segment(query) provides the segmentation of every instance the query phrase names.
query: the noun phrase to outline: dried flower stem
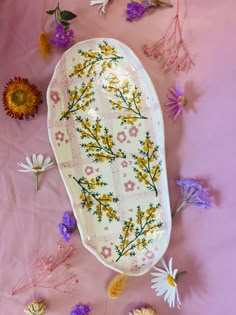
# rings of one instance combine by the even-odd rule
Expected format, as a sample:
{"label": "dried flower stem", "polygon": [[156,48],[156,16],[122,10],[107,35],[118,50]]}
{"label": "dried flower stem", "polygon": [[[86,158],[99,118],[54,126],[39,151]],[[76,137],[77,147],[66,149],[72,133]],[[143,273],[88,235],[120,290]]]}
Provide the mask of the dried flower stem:
{"label": "dried flower stem", "polygon": [[185,201],[183,201],[180,205],[175,211],[172,215],[172,218],[185,206],[187,202]]}
{"label": "dried flower stem", "polygon": [[186,44],[183,38],[182,32],[182,28],[180,24],[179,13],[179,0],[177,0],[177,9],[176,14],[166,31],[159,41],[153,45],[149,47],[146,44],[144,47],[144,53],[150,57],[158,58],[163,57],[165,61],[163,66],[165,71],[172,68],[177,72],[181,71],[185,71],[187,72],[194,63],[191,57]]}
{"label": "dried flower stem", "polygon": [[75,247],[70,245],[69,247],[65,247],[59,246],[58,250],[59,250],[58,254],[54,256],[52,255],[47,256],[43,256],[38,253],[35,255],[35,259],[29,269],[18,281],[16,285],[8,295],[11,296],[18,294],[26,290],[34,287],[43,288],[50,288],[63,293],[70,293],[73,289],[67,289],[67,285],[69,287],[78,283],[78,280],[74,281],[77,275],[67,273],[63,272],[57,278],[56,283],[49,283],[49,279],[53,275],[53,271],[64,264],[67,260],[73,256],[75,252]]}

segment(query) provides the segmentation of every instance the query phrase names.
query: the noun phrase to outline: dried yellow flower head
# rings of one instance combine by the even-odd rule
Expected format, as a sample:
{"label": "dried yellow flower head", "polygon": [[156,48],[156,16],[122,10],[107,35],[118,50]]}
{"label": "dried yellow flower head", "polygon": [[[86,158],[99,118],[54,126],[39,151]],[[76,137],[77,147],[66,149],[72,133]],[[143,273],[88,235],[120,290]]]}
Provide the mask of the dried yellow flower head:
{"label": "dried yellow flower head", "polygon": [[121,294],[122,294],[125,289],[126,282],[127,278],[127,276],[123,274],[117,274],[111,281],[108,286],[107,291],[108,297],[111,299],[115,299],[119,298]]}
{"label": "dried yellow flower head", "polygon": [[34,300],[29,304],[25,306],[24,311],[27,315],[43,315],[45,312],[47,306],[45,302],[44,301],[40,301]]}
{"label": "dried yellow flower head", "polygon": [[129,313],[129,315],[157,315],[156,311],[154,309],[147,307],[148,308],[143,307],[145,308],[137,309],[136,309]]}

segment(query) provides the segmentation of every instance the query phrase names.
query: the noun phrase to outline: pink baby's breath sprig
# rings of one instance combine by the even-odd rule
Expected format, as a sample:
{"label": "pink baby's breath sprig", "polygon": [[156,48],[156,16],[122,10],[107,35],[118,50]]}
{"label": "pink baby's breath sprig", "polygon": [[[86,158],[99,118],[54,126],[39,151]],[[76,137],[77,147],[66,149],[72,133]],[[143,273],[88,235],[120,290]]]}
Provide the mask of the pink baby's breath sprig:
{"label": "pink baby's breath sprig", "polygon": [[36,253],[32,264],[28,270],[19,280],[16,285],[9,294],[11,296],[18,294],[22,292],[31,288],[40,288],[53,289],[60,292],[64,293],[68,293],[72,292],[73,288],[78,282],[77,276],[67,271],[68,263],[67,265],[69,259],[74,256],[76,250],[73,245],[65,246],[67,245],[58,245],[58,251],[56,255],[43,255],[39,253]]}
{"label": "pink baby's breath sprig", "polygon": [[177,0],[177,9],[176,14],[166,31],[159,41],[157,41],[154,45],[150,46],[144,45],[144,52],[147,56],[157,58],[155,59],[160,59],[164,61],[163,66],[164,70],[168,70],[172,69],[176,72],[185,71],[185,72],[189,71],[190,67],[194,65],[194,63],[189,52],[186,44],[183,38],[182,32],[182,28],[180,24],[179,13],[179,0]]}

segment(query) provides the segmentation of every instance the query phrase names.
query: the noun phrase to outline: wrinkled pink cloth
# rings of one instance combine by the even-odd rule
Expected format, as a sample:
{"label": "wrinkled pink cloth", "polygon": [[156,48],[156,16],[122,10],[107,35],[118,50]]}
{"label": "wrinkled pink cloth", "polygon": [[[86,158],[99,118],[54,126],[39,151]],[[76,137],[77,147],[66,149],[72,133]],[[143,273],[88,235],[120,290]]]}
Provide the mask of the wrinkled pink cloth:
{"label": "wrinkled pink cloth", "polygon": [[[235,164],[236,148],[234,142],[236,109],[235,100],[236,67],[235,20],[236,1],[187,1],[187,14],[184,20],[183,31],[185,39],[196,65],[188,74],[164,74],[158,62],[147,58],[143,53],[141,47],[145,43],[150,44],[158,40],[174,15],[174,8],[159,10],[137,22],[129,23],[125,20],[126,0],[112,1],[104,18],[97,14],[97,6],[90,8],[88,0],[60,1],[62,8],[76,13],[79,17],[71,23],[78,41],[94,38],[111,37],[124,42],[137,54],[153,81],[162,105],[166,100],[167,89],[175,85],[176,81],[185,89],[188,102],[184,116],[174,123],[164,114],[166,138],[166,149],[169,185],[172,210],[179,204],[180,193],[175,181],[180,177],[199,178],[212,186],[215,203],[211,209],[206,211],[192,207],[185,208],[174,220],[171,241],[165,257],[174,257],[173,265],[180,270],[187,270],[188,274],[180,280],[178,288],[182,304],[181,310],[171,310],[161,297],[157,297],[151,287],[151,274],[129,278],[126,290],[119,300],[110,302],[108,314],[117,315],[125,315],[134,308],[144,305],[151,305],[162,315],[178,314],[185,315],[218,315],[235,313],[234,298],[235,260],[235,224],[236,216],[234,196],[236,175]],[[22,314],[24,306],[30,299],[39,297],[47,299],[49,305],[47,314],[63,315],[68,314],[76,303],[92,303],[93,309],[91,314],[98,315],[104,314],[107,300],[106,289],[107,285],[115,273],[103,265],[83,247],[78,235],[72,238],[78,249],[78,255],[73,259],[72,270],[79,276],[79,283],[71,294],[63,294],[53,290],[33,289],[12,297],[7,296],[20,277],[31,263],[34,251],[40,249],[49,254],[55,252],[60,235],[57,227],[64,211],[72,209],[63,183],[56,167],[41,175],[39,192],[35,192],[33,174],[17,173],[17,162],[24,161],[26,155],[37,153],[49,155],[54,159],[47,132],[47,107],[45,97],[46,90],[54,69],[64,50],[55,50],[50,57],[45,59],[40,56],[37,46],[41,29],[42,1],[25,1],[2,0],[0,4],[1,20],[1,41],[0,50],[1,62],[0,81],[2,94],[4,84],[10,79],[19,76],[27,78],[42,91],[44,102],[40,106],[38,115],[32,121],[19,121],[6,116],[3,107],[0,107],[0,186],[1,190],[0,199],[0,315],[11,314]],[[53,23],[50,17],[45,20],[45,30],[53,33]],[[57,1],[47,0],[46,9],[51,9],[56,6]],[[181,15],[185,14],[185,2],[181,0]]]}

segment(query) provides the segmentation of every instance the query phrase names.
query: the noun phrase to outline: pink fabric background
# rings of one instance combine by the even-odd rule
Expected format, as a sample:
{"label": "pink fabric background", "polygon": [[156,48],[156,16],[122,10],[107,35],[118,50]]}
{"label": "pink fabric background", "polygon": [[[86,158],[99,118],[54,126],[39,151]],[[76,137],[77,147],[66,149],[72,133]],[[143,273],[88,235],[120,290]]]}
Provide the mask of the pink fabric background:
{"label": "pink fabric background", "polygon": [[[152,43],[160,37],[174,15],[174,9],[159,10],[142,20],[132,24],[125,21],[124,10],[127,0],[114,0],[104,19],[98,16],[96,7],[90,9],[88,0],[63,0],[60,7],[78,13],[78,19],[72,24],[78,41],[99,37],[113,37],[125,43],[137,54],[153,81],[162,105],[166,99],[167,89],[177,81],[185,88],[188,101],[188,106],[183,118],[174,123],[164,115],[165,123],[168,176],[172,211],[178,205],[180,193],[174,181],[180,177],[199,178],[212,186],[215,202],[212,208],[205,212],[193,207],[188,207],[174,219],[171,241],[165,257],[174,257],[174,266],[180,270],[187,270],[188,274],[179,282],[179,292],[182,303],[182,310],[172,309],[150,288],[150,272],[141,277],[129,277],[126,290],[119,300],[111,302],[108,314],[125,315],[134,307],[147,304],[154,306],[160,315],[180,314],[185,315],[218,315],[235,313],[235,225],[235,157],[236,151],[233,138],[236,109],[234,102],[235,78],[236,74],[235,15],[236,6],[235,1],[188,1],[186,18],[184,24],[184,36],[196,65],[188,74],[164,74],[157,62],[149,59],[142,53],[141,44]],[[0,163],[1,167],[0,180],[0,213],[0,314],[23,314],[23,306],[30,298],[40,296],[47,299],[49,304],[48,314],[68,314],[75,303],[92,303],[93,307],[92,315],[104,314],[106,299],[106,287],[115,273],[104,266],[82,246],[78,234],[74,238],[80,252],[73,261],[73,269],[79,277],[80,281],[73,293],[68,295],[48,290],[31,290],[12,297],[6,296],[30,263],[35,249],[41,248],[48,253],[55,252],[57,242],[60,238],[57,226],[65,210],[72,209],[57,167],[40,176],[40,190],[37,194],[34,189],[34,179],[32,174],[17,173],[17,162],[24,160],[25,155],[37,153],[53,156],[47,133],[47,107],[45,99],[45,93],[54,68],[61,56],[63,51],[56,51],[47,59],[43,59],[38,52],[37,43],[40,30],[42,6],[41,1],[25,1],[2,0],[0,4],[1,20],[1,44],[0,48],[1,64],[1,93],[5,83],[15,76],[26,77],[42,91],[44,100],[35,119],[28,122],[15,120],[5,115],[4,108],[0,107]],[[47,10],[56,6],[57,1],[47,0]],[[46,30],[52,29],[51,19],[47,19]],[[182,14],[186,5],[182,0]]]}

